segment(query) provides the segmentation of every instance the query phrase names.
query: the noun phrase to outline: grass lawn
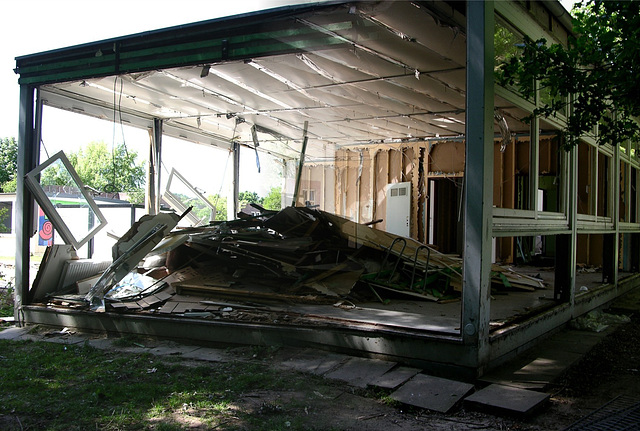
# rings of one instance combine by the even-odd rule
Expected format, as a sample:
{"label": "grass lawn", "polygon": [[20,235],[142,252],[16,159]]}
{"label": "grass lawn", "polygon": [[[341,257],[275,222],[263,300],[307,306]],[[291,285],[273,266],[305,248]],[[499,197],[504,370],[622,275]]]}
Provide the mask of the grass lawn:
{"label": "grass lawn", "polygon": [[65,345],[45,342],[0,340],[0,430],[116,430],[241,429],[262,430],[327,429],[326,425],[309,423],[309,412],[326,398],[323,394],[335,391],[334,383],[318,377],[291,372],[283,373],[259,363],[238,362],[230,363],[211,363],[190,362],[177,357],[166,357],[99,350],[85,345]]}

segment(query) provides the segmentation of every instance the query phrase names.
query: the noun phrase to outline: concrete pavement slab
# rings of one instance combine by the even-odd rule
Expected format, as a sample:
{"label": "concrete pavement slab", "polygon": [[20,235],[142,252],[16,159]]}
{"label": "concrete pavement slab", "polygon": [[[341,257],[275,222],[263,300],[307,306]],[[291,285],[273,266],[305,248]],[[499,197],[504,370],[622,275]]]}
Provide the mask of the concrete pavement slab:
{"label": "concrete pavement slab", "polygon": [[468,394],[475,388],[470,384],[437,377],[430,376],[423,374],[418,374],[391,394],[391,398],[406,404],[439,412],[446,413],[450,410]]}
{"label": "concrete pavement slab", "polygon": [[549,394],[508,386],[493,384],[471,395],[464,400],[465,406],[476,409],[501,413],[514,414],[523,416],[527,416],[536,410],[549,400],[550,396]]}
{"label": "concrete pavement slab", "polygon": [[15,326],[2,330],[4,331],[0,331],[0,340],[16,340],[21,338],[28,333],[29,328],[25,327],[20,327]]}
{"label": "concrete pavement slab", "polygon": [[343,362],[347,360],[350,356],[311,349],[307,349],[285,361],[282,362],[282,365],[287,368],[291,368],[301,372],[305,372],[318,375],[322,375],[337,367]]}
{"label": "concrete pavement slab", "polygon": [[227,361],[230,359],[228,354],[225,353],[224,350],[211,348],[202,347],[198,347],[193,350],[186,352],[181,355],[182,358],[213,362],[222,362]]}
{"label": "concrete pavement slab", "polygon": [[420,369],[401,366],[391,370],[379,377],[371,381],[369,385],[376,387],[387,389],[394,389],[409,380],[421,371]]}
{"label": "concrete pavement slab", "polygon": [[354,357],[345,362],[337,368],[325,374],[325,377],[343,381],[353,386],[364,388],[370,383],[392,369],[397,363],[373,359]]}

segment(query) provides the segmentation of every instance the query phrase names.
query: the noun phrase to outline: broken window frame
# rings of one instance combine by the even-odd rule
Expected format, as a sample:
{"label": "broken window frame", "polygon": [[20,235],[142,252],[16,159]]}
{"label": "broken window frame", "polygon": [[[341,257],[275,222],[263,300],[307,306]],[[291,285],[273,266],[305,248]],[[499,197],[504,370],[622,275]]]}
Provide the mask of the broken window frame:
{"label": "broken window frame", "polygon": [[[92,238],[102,229],[106,226],[108,222],[101,212],[93,199],[86,189],[80,178],[63,151],[60,151],[28,173],[25,177],[25,183],[33,194],[35,199],[45,213],[49,218],[65,243],[73,246],[76,250],[79,249]],[[43,171],[58,161],[62,163],[84,199],[89,208],[93,213],[97,221],[91,229],[89,229],[85,236],[79,239],[75,237],[71,230],[64,221],[62,216],[57,210],[40,183],[40,176]]]}
{"label": "broken window frame", "polygon": [[186,217],[193,226],[199,226],[208,224],[211,221],[215,220],[217,210],[215,206],[203,195],[182,175],[173,167],[169,176],[163,197],[176,212],[182,214],[186,212],[188,208],[183,204],[179,197],[170,191],[171,186],[174,176],[195,195],[195,197],[207,207],[211,208],[211,220],[205,222],[197,217],[193,210],[186,214]]}

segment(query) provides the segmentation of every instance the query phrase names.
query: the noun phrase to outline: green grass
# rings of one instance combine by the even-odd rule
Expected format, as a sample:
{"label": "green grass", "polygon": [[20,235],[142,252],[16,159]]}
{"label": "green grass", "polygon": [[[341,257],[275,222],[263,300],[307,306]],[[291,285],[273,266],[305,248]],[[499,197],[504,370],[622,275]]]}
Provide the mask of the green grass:
{"label": "green grass", "polygon": [[[195,421],[201,429],[223,429],[282,430],[301,429],[306,408],[317,391],[330,390],[333,384],[316,377],[289,372],[281,373],[260,362],[242,362],[187,365],[178,357],[157,357],[149,355],[97,350],[91,347],[27,341],[0,341],[0,429],[79,430],[93,429],[110,430],[173,430],[188,429]],[[272,394],[303,394],[296,399],[279,401],[279,395],[264,402],[259,409],[246,408],[247,393],[251,394],[265,390]]]}

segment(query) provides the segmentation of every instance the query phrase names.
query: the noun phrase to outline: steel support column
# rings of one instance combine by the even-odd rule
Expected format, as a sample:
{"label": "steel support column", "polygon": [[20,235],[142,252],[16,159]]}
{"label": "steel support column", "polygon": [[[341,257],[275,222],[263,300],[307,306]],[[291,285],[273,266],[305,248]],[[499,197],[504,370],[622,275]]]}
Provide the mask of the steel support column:
{"label": "steel support column", "polygon": [[[565,295],[562,300],[568,299],[572,307],[574,306],[576,290],[575,286],[576,276],[577,247],[578,223],[578,151],[577,146],[574,146],[564,160],[567,160],[567,168],[563,170],[567,176],[567,180],[564,182],[567,186],[566,200],[565,207],[571,234],[566,248],[567,257],[563,260],[566,280],[565,281]],[[560,249],[555,251],[557,255],[561,253]]]}
{"label": "steel support column", "polygon": [[490,280],[492,237],[493,167],[493,149],[494,131],[493,127],[494,91],[493,69],[494,65],[494,1],[467,1],[467,12],[466,129],[464,194],[464,237],[463,268],[462,335],[464,343],[469,346],[475,346],[478,369],[482,368],[489,361]]}
{"label": "steel support column", "polygon": [[531,120],[530,131],[530,149],[529,156],[530,154],[529,171],[529,209],[535,213],[537,218],[539,204],[538,200],[539,178],[539,144],[540,146],[539,138],[540,132],[539,127],[539,118],[537,116]]}
{"label": "steel support column", "polygon": [[620,224],[621,216],[625,216],[620,212],[621,174],[621,158],[620,143],[614,141],[613,146],[614,156],[613,179],[612,183],[613,187],[612,194],[613,194],[612,199],[613,210],[612,219],[614,223],[615,233],[613,244],[613,255],[612,257],[613,261],[612,274],[613,280],[617,287],[619,276],[619,266],[621,242],[620,233]]}
{"label": "steel support column", "polygon": [[153,215],[158,214],[160,210],[161,192],[161,167],[162,145],[162,138],[163,120],[156,118],[153,121],[153,127],[150,133],[150,142],[148,168],[147,185],[147,191],[145,209],[147,213]]}
{"label": "steel support column", "polygon": [[238,196],[239,198],[239,182],[240,160],[240,144],[237,142],[233,142],[233,200],[232,204],[233,212],[233,218],[237,218],[237,215],[240,210]]}
{"label": "steel support column", "polygon": [[[26,85],[20,85],[19,125],[17,167],[17,185],[15,229],[16,236],[15,281],[15,315],[16,321],[21,322],[21,306],[28,303],[28,297],[30,285],[30,275],[29,271],[30,259],[30,239],[35,232],[34,215],[35,205],[33,196],[26,186],[24,179],[25,175],[37,166],[39,155],[39,144],[38,139],[40,126],[35,120],[36,95],[34,87]],[[42,118],[38,114],[38,119]]]}

